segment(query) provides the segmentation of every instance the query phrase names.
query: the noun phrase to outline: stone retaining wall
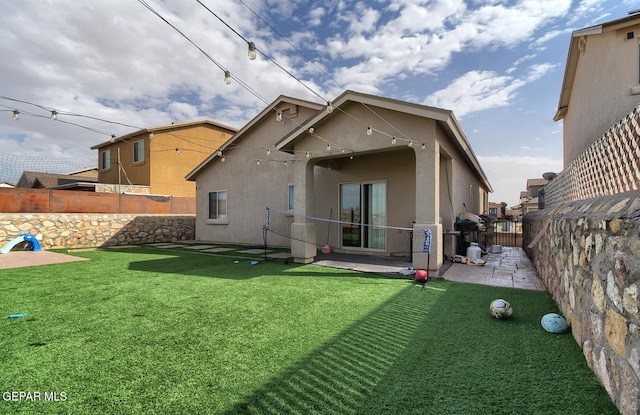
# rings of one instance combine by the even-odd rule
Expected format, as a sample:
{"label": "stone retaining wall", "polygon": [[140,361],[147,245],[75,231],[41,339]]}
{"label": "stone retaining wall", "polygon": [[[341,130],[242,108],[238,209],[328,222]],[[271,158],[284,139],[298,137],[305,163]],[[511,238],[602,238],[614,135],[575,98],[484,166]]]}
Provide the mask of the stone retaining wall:
{"label": "stone retaining wall", "polygon": [[33,234],[38,238],[43,249],[60,248],[81,248],[120,245],[156,242],[165,242],[195,239],[195,215],[144,215],[122,214],[6,214],[0,213],[0,247],[25,233]]}
{"label": "stone retaining wall", "polygon": [[587,362],[623,414],[638,414],[640,410],[639,399],[640,391],[640,319],[639,296],[640,264],[640,191],[634,191],[621,194],[565,203],[555,208],[542,210],[525,215],[523,222],[524,246],[538,273],[570,324],[573,336],[581,347]]}

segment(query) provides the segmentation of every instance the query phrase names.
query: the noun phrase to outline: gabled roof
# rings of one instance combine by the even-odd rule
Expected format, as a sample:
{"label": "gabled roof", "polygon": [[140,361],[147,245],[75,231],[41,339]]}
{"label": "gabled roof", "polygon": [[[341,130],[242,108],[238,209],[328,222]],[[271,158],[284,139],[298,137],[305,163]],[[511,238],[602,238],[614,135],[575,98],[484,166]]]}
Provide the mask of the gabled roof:
{"label": "gabled roof", "polygon": [[[351,102],[364,104],[435,120],[449,137],[454,145],[458,148],[475,171],[489,192],[494,192],[470,145],[452,111],[371,95],[347,90],[331,103],[335,109]],[[292,152],[294,143],[299,139],[306,136],[308,128],[327,118],[334,116],[339,112],[335,110],[332,112],[320,111],[311,117],[298,128],[276,143],[277,150]]]}
{"label": "gabled roof", "polygon": [[553,119],[555,122],[563,119],[567,111],[572,90],[582,41],[580,39],[584,36],[589,36],[617,30],[632,26],[640,23],[640,14],[633,14],[623,18],[577,30],[572,33],[565,69],[557,111]]}
{"label": "gabled roof", "polygon": [[540,186],[545,186],[549,181],[543,178],[533,178],[531,179],[527,179],[526,184],[527,189],[531,187]]}
{"label": "gabled roof", "polygon": [[218,155],[218,151],[222,152],[232,144],[237,141],[243,136],[254,129],[266,117],[273,117],[279,110],[277,109],[285,103],[306,107],[316,111],[321,110],[325,106],[312,102],[282,95],[277,98],[244,126],[239,130],[215,152],[204,160],[189,173],[185,178],[188,180],[193,181],[199,172],[211,163]]}
{"label": "gabled roof", "polygon": [[237,129],[215,121],[209,120],[200,120],[196,121],[193,121],[146,128],[115,138],[113,140],[106,141],[91,147],[92,150],[100,148],[115,143],[113,142],[121,141],[143,134],[163,132],[191,127],[201,125],[209,125],[220,128],[227,131],[232,134],[238,131]]}
{"label": "gabled roof", "polygon": [[57,174],[47,173],[28,171],[24,171],[18,180],[16,187],[25,188],[54,188],[72,182],[81,182],[96,183],[97,181],[96,177],[77,176],[73,176],[65,174]]}

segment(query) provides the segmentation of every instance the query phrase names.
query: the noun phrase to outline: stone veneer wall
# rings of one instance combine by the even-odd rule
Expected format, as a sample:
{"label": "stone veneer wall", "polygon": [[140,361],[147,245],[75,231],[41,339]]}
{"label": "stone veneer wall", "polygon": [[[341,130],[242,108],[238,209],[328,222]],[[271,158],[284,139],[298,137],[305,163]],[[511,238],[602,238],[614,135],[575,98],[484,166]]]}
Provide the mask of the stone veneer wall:
{"label": "stone veneer wall", "polygon": [[587,362],[622,413],[626,415],[640,413],[640,320],[639,297],[640,263],[640,191],[625,193],[566,203],[552,209],[545,209],[525,215],[523,222],[524,246],[537,271],[571,326],[572,334],[582,349]]}
{"label": "stone veneer wall", "polygon": [[30,233],[38,238],[43,249],[60,248],[81,248],[120,245],[156,242],[165,242],[195,239],[195,215],[145,215],[123,214],[8,214],[0,213],[0,247],[23,234]]}

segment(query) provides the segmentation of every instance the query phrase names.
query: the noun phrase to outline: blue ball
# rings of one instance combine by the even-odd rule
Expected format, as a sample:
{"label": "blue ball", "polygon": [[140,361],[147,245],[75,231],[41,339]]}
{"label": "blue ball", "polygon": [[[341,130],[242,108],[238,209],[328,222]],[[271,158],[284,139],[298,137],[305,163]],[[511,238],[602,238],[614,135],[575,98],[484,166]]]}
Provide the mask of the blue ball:
{"label": "blue ball", "polygon": [[569,328],[568,324],[565,318],[559,314],[553,313],[548,313],[542,317],[541,322],[542,327],[548,332],[553,333],[564,333],[568,332]]}

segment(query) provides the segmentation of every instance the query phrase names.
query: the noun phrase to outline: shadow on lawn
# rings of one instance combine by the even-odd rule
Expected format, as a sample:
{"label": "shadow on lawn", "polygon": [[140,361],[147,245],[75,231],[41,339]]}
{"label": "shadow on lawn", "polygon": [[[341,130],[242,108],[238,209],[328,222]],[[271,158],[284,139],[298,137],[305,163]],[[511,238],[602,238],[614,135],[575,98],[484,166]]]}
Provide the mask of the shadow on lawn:
{"label": "shadow on lawn", "polygon": [[[226,279],[243,280],[272,275],[282,276],[283,274],[295,269],[296,276],[303,276],[344,277],[353,276],[353,271],[322,267],[322,272],[304,271],[300,270],[301,266],[308,267],[313,265],[295,264],[276,259],[252,258],[196,252],[170,251],[161,254],[170,254],[172,257],[156,258],[144,261],[134,261],[129,264],[130,270],[160,273],[168,273]],[[358,277],[367,276],[373,278],[389,278],[408,279],[400,274],[370,273],[358,272]],[[257,261],[256,265],[252,265],[252,261]],[[151,252],[144,249],[145,253]],[[152,253],[158,253],[155,249]]]}
{"label": "shadow on lawn", "polygon": [[429,309],[441,294],[437,288],[421,291],[419,286],[412,284],[380,306],[370,314],[347,329],[322,347],[267,383],[241,403],[226,412],[227,415],[238,414],[329,413],[342,414],[359,413],[362,404],[401,356],[406,354],[417,331],[427,317]]}

